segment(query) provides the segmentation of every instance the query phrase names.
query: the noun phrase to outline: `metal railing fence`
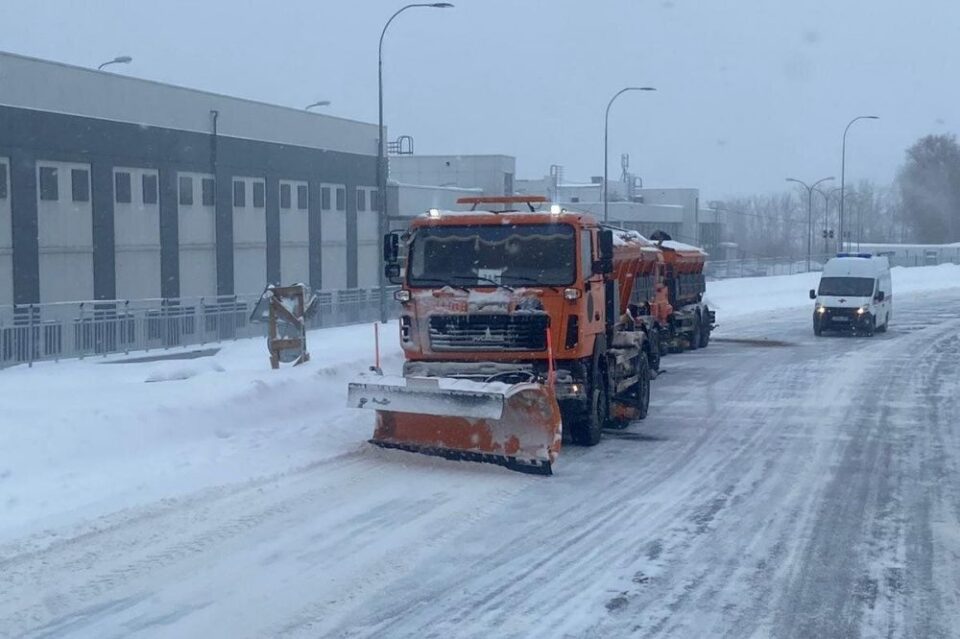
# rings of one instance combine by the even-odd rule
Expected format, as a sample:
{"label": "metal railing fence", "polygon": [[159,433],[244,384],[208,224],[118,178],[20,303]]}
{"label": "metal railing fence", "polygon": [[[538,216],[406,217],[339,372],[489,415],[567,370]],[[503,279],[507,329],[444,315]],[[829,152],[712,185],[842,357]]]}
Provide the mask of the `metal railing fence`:
{"label": "metal railing fence", "polygon": [[[215,343],[249,337],[266,337],[266,325],[248,321],[259,294],[171,299],[112,300],[46,303],[0,306],[0,369],[19,364],[31,364],[36,361],[81,358],[119,353],[142,352]],[[374,322],[379,319],[379,288],[316,291],[319,309],[308,323],[310,329]],[[704,271],[708,279],[788,275],[807,271],[806,256],[782,258],[758,258],[708,262]],[[892,266],[920,266],[944,263],[960,264],[960,246],[936,251],[901,251],[887,255]],[[831,254],[812,256],[810,271],[820,271]],[[396,287],[390,287],[387,294],[390,300]]]}
{"label": "metal railing fence", "polygon": [[[0,306],[0,369],[18,364],[31,364],[36,361],[78,358],[217,343],[240,338],[266,336],[266,324],[250,322],[250,315],[260,296],[255,295],[227,296],[168,299],[110,300],[46,303]],[[310,329],[378,321],[379,315],[379,288],[317,291],[318,307],[308,324]]]}

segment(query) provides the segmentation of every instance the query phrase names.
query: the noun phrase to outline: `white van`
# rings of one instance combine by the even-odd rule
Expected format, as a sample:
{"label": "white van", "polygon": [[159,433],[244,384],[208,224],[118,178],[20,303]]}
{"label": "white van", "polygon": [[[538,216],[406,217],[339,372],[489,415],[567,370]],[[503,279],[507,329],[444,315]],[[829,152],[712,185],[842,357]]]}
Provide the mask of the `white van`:
{"label": "white van", "polygon": [[885,256],[873,256],[867,253],[841,253],[828,261],[824,267],[818,289],[810,291],[810,298],[816,301],[813,317],[813,329],[816,336],[827,330],[843,330],[872,336],[875,331],[885,332],[892,316],[892,289],[889,262]]}

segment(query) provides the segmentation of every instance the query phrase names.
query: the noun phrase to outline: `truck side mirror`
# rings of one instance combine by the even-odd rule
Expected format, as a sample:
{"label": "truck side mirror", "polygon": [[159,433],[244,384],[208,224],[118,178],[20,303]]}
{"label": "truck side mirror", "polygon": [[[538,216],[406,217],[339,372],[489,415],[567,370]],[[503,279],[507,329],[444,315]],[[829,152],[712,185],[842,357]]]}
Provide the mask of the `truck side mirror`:
{"label": "truck side mirror", "polygon": [[817,296],[816,292],[814,289],[810,289],[809,294],[810,299],[812,300],[816,300]]}
{"label": "truck side mirror", "polygon": [[393,232],[384,235],[383,242],[384,275],[391,284],[402,284],[401,270],[399,257],[400,249],[400,232]]}
{"label": "truck side mirror", "polygon": [[876,295],[876,301],[879,302],[883,302],[885,298],[885,294],[883,291],[879,291]]}
{"label": "truck side mirror", "polygon": [[595,274],[607,275],[613,272],[613,256],[614,252],[613,245],[613,232],[608,229],[601,229],[598,233],[599,259],[595,260],[592,265],[592,269]]}
{"label": "truck side mirror", "polygon": [[399,235],[396,233],[387,233],[383,239],[383,258],[385,264],[397,263],[399,254]]}

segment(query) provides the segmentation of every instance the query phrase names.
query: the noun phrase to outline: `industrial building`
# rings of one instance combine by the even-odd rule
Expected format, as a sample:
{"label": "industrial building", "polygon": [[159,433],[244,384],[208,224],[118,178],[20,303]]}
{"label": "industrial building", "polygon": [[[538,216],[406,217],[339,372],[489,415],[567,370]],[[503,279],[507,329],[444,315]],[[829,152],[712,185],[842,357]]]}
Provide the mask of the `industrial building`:
{"label": "industrial building", "polygon": [[[376,288],[379,245],[376,178],[377,126],[371,124],[0,52],[0,305],[82,301],[207,298],[258,295],[267,283],[305,283],[315,290],[338,291]],[[404,219],[430,208],[456,208],[457,198],[469,195],[537,194],[572,208],[602,214],[601,178],[583,184],[566,183],[558,166],[542,179],[517,180],[515,158],[504,155],[412,155],[412,138],[402,136],[390,148],[387,211],[393,227],[404,226]],[[712,247],[720,242],[723,213],[701,206],[697,189],[644,189],[628,174],[626,180],[608,182],[610,222],[649,233],[658,227],[685,241]]]}
{"label": "industrial building", "polygon": [[317,289],[343,289],[376,286],[378,253],[375,125],[0,52],[0,281],[0,305],[85,300],[173,298],[260,293],[268,282],[304,282]]}

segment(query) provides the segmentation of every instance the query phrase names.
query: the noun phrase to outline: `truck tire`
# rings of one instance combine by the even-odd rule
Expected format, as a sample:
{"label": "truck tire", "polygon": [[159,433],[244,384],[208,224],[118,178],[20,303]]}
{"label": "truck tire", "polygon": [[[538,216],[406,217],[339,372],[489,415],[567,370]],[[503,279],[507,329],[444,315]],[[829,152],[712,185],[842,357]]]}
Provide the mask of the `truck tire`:
{"label": "truck tire", "polygon": [[651,382],[651,374],[646,357],[641,357],[638,366],[638,375],[640,379],[637,386],[636,393],[638,419],[644,419],[648,416],[649,409]]}
{"label": "truck tire", "polygon": [[575,422],[571,431],[571,437],[574,443],[585,446],[594,446],[600,442],[603,430],[610,420],[608,375],[604,365],[604,360],[606,349],[605,341],[598,339],[595,345],[595,352],[590,371],[589,398],[586,412]]}
{"label": "truck tire", "polygon": [[661,350],[659,329],[653,328],[648,333],[647,337],[649,341],[648,351],[646,353],[648,360],[649,368],[654,371],[659,371],[661,360]]}
{"label": "truck tire", "polygon": [[818,337],[822,335],[822,329],[820,323],[815,319],[813,322],[813,329],[814,335]]}
{"label": "truck tire", "polygon": [[696,350],[700,347],[701,335],[701,321],[699,312],[694,313],[694,324],[690,334],[688,342],[689,344],[689,350]]}
{"label": "truck tire", "polygon": [[865,335],[869,337],[873,337],[876,331],[876,318],[875,316],[870,319],[868,326],[865,331]]}
{"label": "truck tire", "polygon": [[888,328],[889,322],[889,314],[886,314],[884,324],[876,329],[878,333],[886,333]]}
{"label": "truck tire", "polygon": [[[705,348],[708,346],[710,339],[710,327],[705,325],[701,322],[701,333],[699,343],[699,348]],[[702,318],[703,317],[709,318],[709,311],[708,307],[704,306]]]}

